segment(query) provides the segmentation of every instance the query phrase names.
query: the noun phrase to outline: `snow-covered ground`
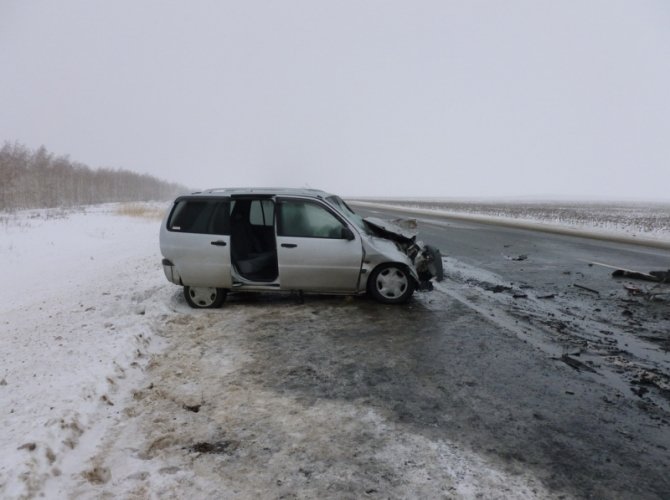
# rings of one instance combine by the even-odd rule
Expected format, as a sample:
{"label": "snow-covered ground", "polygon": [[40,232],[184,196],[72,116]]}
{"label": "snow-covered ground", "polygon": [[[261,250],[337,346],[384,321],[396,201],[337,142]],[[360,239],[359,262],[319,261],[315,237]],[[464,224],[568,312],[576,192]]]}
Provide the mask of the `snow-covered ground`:
{"label": "snow-covered ground", "polygon": [[170,292],[162,275],[157,238],[159,224],[155,208],[153,217],[130,217],[117,214],[118,206],[106,205],[73,210],[45,210],[5,214],[0,217],[0,272],[4,285],[0,290],[0,357],[0,407],[2,414],[2,430],[0,434],[0,498],[31,497],[41,492],[46,482],[54,478],[67,478],[80,468],[110,424],[119,418],[130,390],[142,376],[150,352],[160,348],[160,340],[154,336],[153,319],[164,313]]}

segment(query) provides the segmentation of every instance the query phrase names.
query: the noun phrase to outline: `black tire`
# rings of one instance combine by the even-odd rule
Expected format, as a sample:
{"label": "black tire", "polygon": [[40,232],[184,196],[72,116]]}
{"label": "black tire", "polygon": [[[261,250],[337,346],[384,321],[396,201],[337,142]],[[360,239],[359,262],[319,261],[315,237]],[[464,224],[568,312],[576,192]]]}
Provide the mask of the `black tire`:
{"label": "black tire", "polygon": [[414,279],[409,272],[406,267],[399,264],[385,264],[376,268],[371,275],[368,282],[368,291],[373,298],[380,302],[390,304],[399,304],[407,302],[413,294],[416,285]]}
{"label": "black tire", "polygon": [[219,308],[223,303],[227,294],[227,290],[222,288],[206,287],[196,287],[184,286],[184,297],[191,308]]}

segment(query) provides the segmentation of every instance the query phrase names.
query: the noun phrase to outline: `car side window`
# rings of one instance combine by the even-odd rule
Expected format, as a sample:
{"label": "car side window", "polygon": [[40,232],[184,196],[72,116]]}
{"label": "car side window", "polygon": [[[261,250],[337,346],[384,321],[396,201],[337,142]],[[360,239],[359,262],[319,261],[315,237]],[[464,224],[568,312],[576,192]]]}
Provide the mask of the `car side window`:
{"label": "car side window", "polygon": [[230,233],[229,208],[229,203],[226,201],[212,200],[182,200],[177,203],[172,212],[168,221],[168,230],[176,232],[225,235]]}
{"label": "car side window", "polygon": [[249,220],[252,225],[259,226],[274,226],[274,201],[267,199],[262,199],[260,200],[254,200],[251,202],[249,214]]}
{"label": "car side window", "polygon": [[344,226],[334,215],[324,208],[314,203],[303,201],[286,200],[281,203],[278,221],[278,235],[285,236],[319,238],[342,239]]}
{"label": "car side window", "polygon": [[230,235],[230,203],[226,202],[216,202],[209,225],[209,234],[226,235]]}

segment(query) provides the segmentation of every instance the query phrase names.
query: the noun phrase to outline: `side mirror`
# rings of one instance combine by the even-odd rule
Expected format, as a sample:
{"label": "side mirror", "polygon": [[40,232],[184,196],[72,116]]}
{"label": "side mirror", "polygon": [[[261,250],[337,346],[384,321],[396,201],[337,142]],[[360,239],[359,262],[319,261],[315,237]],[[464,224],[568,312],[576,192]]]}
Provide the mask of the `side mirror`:
{"label": "side mirror", "polygon": [[343,227],[342,229],[342,233],[341,234],[342,238],[351,241],[355,239],[355,238],[354,234],[351,229],[347,227]]}

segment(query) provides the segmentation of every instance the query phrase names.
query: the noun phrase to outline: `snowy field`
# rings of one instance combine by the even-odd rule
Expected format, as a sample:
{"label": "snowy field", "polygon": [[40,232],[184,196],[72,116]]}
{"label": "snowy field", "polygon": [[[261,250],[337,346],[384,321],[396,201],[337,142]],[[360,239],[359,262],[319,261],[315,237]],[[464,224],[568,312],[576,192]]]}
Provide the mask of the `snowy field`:
{"label": "snowy field", "polygon": [[437,213],[476,220],[509,223],[540,229],[561,229],[617,239],[665,243],[670,245],[670,203],[630,203],[537,202],[493,201],[489,202],[473,201],[452,201],[440,199],[421,200],[399,199],[361,199],[362,204],[380,204],[391,207],[396,206],[413,209],[425,214]]}
{"label": "snowy field", "polygon": [[[310,452],[318,455],[333,438],[318,434],[326,427],[342,434],[342,449],[332,448],[333,459],[344,459],[345,476],[323,476],[346,485],[363,470],[348,457],[347,436],[357,428],[360,436],[377,437],[384,443],[389,432],[399,438],[380,449],[373,438],[368,459],[384,465],[400,484],[395,494],[422,492],[429,496],[443,494],[446,487],[454,495],[467,497],[511,490],[526,497],[550,497],[536,480],[519,472],[511,475],[474,453],[447,442],[429,442],[412,434],[401,436],[393,424],[369,409],[324,402],[303,412],[294,399],[274,396],[256,387],[240,367],[249,362],[265,363],[237,345],[238,330],[255,321],[273,326],[279,314],[303,328],[309,328],[316,314],[331,316],[334,324],[341,324],[358,305],[340,301],[286,311],[285,304],[230,308],[219,314],[191,311],[180,298],[179,289],[166,282],[162,272],[158,244],[158,223],[163,207],[126,211],[114,204],[67,210],[36,210],[0,215],[0,243],[1,273],[7,285],[0,292],[1,341],[0,398],[3,431],[0,435],[0,498],[79,498],[238,497],[303,492],[305,496],[318,495],[320,483],[287,481],[279,491],[272,477],[294,466],[297,471]],[[242,419],[240,429],[256,425],[269,441],[288,439],[297,441],[270,464],[260,465],[254,453],[229,471],[232,476],[221,476],[216,456],[178,445],[178,439],[205,440],[214,429],[208,422],[198,431],[184,425],[199,417],[193,411],[207,398],[224,418]],[[405,471],[408,457],[417,463],[433,463],[425,469]],[[238,371],[244,375],[220,386],[219,377]],[[198,374],[199,394],[183,376]],[[208,351],[202,346],[223,343],[226,347]],[[268,491],[257,486],[260,479],[268,479]],[[165,384],[160,391],[151,391],[155,381]],[[439,474],[443,481],[430,481]],[[307,473],[298,476],[310,482]]]}
{"label": "snowy field", "polygon": [[0,291],[0,354],[3,361],[0,370],[0,407],[2,411],[2,432],[0,436],[0,498],[31,497],[43,492],[50,481],[66,481],[82,472],[81,467],[111,423],[118,420],[129,392],[140,380],[151,352],[161,347],[160,339],[156,338],[153,323],[156,317],[167,313],[168,298],[173,290],[166,286],[160,265],[157,210],[154,206],[136,216],[121,216],[117,205],[105,205],[72,210],[38,210],[0,215],[0,273],[5,284]]}

